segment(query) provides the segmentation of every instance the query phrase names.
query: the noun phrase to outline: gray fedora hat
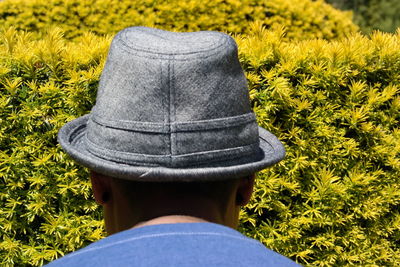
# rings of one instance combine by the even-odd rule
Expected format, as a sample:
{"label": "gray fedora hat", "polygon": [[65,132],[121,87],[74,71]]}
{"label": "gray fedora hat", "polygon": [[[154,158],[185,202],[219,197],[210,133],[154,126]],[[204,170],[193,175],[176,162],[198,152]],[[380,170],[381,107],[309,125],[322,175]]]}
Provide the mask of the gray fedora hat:
{"label": "gray fedora hat", "polygon": [[258,171],[283,159],[285,152],[283,145],[273,134],[258,126],[255,116],[251,109],[246,78],[238,60],[237,46],[233,38],[226,34],[212,31],[204,31],[183,33],[171,32],[145,27],[130,27],[119,32],[113,39],[100,80],[96,102],[90,113],[68,123],[61,128],[58,135],[59,142],[65,151],[80,164],[105,175],[132,180],[151,181],[199,181],[238,178]]}

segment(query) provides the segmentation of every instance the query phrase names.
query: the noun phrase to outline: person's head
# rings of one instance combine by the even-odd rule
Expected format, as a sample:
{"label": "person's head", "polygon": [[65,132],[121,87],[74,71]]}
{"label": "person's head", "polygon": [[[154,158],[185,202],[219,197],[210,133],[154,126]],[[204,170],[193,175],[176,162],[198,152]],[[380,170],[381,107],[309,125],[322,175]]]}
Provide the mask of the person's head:
{"label": "person's head", "polygon": [[97,173],[93,171],[90,173],[95,198],[98,204],[102,205],[104,209],[107,233],[111,234],[129,228],[138,223],[162,216],[171,215],[185,215],[199,218],[231,227],[236,228],[238,223],[240,207],[246,205],[249,201],[252,194],[254,182],[254,175],[251,175],[237,179],[223,180],[219,181],[193,182],[141,182],[115,178]]}
{"label": "person's head", "polygon": [[[285,153],[283,145],[273,134],[258,126],[255,115],[252,111],[246,78],[240,64],[235,40],[227,34],[211,31],[184,33],[171,32],[145,27],[131,27],[121,31],[113,39],[101,77],[95,105],[89,114],[69,122],[60,129],[58,139],[64,150],[78,162],[92,170],[92,178],[96,199],[104,206],[109,227],[120,218],[116,213],[138,220],[171,213],[194,214],[207,217],[201,208],[221,218],[216,220],[232,226],[236,226],[239,207],[247,202],[250,196],[255,173],[282,160]],[[128,214],[125,205],[137,213]],[[224,220],[224,216],[231,219]]]}

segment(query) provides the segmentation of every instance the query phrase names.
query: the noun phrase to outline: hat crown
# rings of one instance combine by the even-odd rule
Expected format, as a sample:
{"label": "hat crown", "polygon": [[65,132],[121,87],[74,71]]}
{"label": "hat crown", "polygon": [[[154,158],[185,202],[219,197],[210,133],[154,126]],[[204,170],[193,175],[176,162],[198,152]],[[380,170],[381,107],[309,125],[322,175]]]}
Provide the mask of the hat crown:
{"label": "hat crown", "polygon": [[[230,36],[222,33],[204,31],[189,33],[178,33],[143,27],[132,27],[121,31],[113,40],[100,82],[94,113],[104,119],[117,120],[159,122],[205,120],[209,119],[234,116],[251,112],[248,93],[247,82],[238,60],[236,43]],[[113,111],[109,113],[109,107],[113,107]]]}
{"label": "hat crown", "polygon": [[226,36],[218,32],[211,31],[189,32],[172,32],[146,27],[131,27],[119,32],[118,37],[120,42],[123,42],[126,47],[131,49],[150,52],[160,55],[161,54],[170,55],[194,53],[199,53],[211,50],[219,46],[228,39]]}
{"label": "hat crown", "polygon": [[[158,163],[164,166],[183,166],[225,158],[229,160],[254,153],[258,148],[258,127],[250,107],[246,78],[238,60],[237,47],[233,39],[224,33],[212,32],[177,33],[143,27],[132,27],[121,31],[113,40],[101,78],[95,107],[92,112],[88,125],[87,137],[93,153],[115,160],[122,157],[124,161],[148,163]],[[123,157],[111,151],[126,153]]]}

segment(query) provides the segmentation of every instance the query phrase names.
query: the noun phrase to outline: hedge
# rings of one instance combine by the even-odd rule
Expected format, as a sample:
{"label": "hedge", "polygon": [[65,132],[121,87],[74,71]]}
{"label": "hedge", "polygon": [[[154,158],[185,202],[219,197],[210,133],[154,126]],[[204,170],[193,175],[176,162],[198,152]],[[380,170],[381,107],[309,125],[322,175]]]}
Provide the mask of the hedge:
{"label": "hedge", "polygon": [[[374,266],[395,266],[400,264],[400,177],[400,91],[400,32],[393,34],[373,33],[370,38],[357,34],[345,39],[330,42],[319,39],[300,41],[287,41],[284,30],[268,31],[258,23],[253,23],[249,35],[236,35],[241,60],[249,82],[252,105],[260,124],[278,136],[287,149],[287,156],[281,163],[258,174],[253,201],[241,211],[240,230],[264,243],[268,247],[306,266],[340,266],[351,265]],[[0,33],[0,235],[0,265],[9,266],[40,265],[86,245],[105,236],[101,212],[92,198],[87,171],[74,163],[60,148],[56,140],[57,131],[65,123],[88,112],[94,103],[97,85],[111,38],[84,33],[74,41],[67,40],[60,29],[53,29],[38,41],[34,34],[22,32],[10,28]]]}
{"label": "hedge", "polygon": [[38,33],[39,38],[49,26],[58,26],[62,28],[67,38],[74,38],[89,30],[99,35],[108,34],[114,34],[125,27],[138,25],[151,26],[167,30],[182,31],[213,30],[237,33],[245,33],[249,31],[248,22],[260,20],[269,27],[273,28],[283,26],[287,28],[287,38],[303,39],[314,37],[329,39],[341,38],[356,31],[359,28],[352,23],[350,13],[337,10],[323,1],[301,0],[219,0],[211,1],[191,0],[187,1],[175,0],[160,1],[154,0],[54,0],[6,0],[0,2],[0,24],[7,28],[14,25],[18,29]]}
{"label": "hedge", "polygon": [[90,185],[86,171],[70,161],[57,145],[56,135],[62,124],[88,111],[94,100],[97,83],[110,39],[96,37],[91,34],[86,34],[76,43],[69,43],[63,39],[60,31],[54,29],[43,40],[34,41],[31,33],[18,33],[11,28],[1,34],[0,57],[0,195],[1,202],[0,219],[1,242],[0,247],[0,266],[10,266],[39,265],[63,254],[77,249],[104,236],[101,211],[92,200]]}
{"label": "hedge", "polygon": [[256,26],[251,36],[238,39],[242,63],[247,73],[254,110],[261,125],[278,135],[287,149],[286,159],[275,167],[261,172],[257,184],[256,197],[243,214],[243,231],[260,240],[269,247],[306,265],[315,266],[400,266],[400,89],[400,31],[393,35],[376,32],[369,37],[356,34],[350,38],[339,41],[308,40],[294,43],[282,41],[283,32],[271,32]]}

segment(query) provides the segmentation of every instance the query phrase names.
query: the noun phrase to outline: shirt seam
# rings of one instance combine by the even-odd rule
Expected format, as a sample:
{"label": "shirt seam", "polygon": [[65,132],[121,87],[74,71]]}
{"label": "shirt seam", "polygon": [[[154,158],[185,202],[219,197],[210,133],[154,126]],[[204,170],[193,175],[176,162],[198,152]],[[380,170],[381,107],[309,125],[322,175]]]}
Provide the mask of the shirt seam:
{"label": "shirt seam", "polygon": [[78,255],[106,248],[138,240],[149,238],[169,236],[179,236],[192,235],[217,236],[221,236],[230,238],[235,239],[237,239],[255,244],[256,245],[264,247],[263,244],[256,240],[250,239],[246,237],[235,236],[227,234],[216,233],[208,232],[169,232],[171,233],[153,234],[149,234],[131,238],[126,239],[115,242],[106,245],[100,246],[93,248],[85,248],[81,251],[77,251],[68,255],[67,255],[63,258],[71,258]]}

